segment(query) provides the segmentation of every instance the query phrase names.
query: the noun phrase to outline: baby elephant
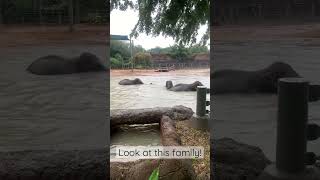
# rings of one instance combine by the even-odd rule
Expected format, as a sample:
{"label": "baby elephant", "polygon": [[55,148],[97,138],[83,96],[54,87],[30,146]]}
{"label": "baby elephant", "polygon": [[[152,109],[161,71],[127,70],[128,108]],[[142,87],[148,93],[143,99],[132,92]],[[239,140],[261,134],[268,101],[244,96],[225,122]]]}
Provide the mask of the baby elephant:
{"label": "baby elephant", "polygon": [[135,80],[124,79],[119,82],[119,85],[132,85],[145,84],[138,78],[133,79]]}
{"label": "baby elephant", "polygon": [[36,60],[30,65],[28,66],[27,71],[28,71],[34,74],[41,75],[49,75],[68,74],[84,72],[88,72],[107,71],[106,67],[101,63],[98,57],[93,54],[86,52],[84,54],[83,52],[80,56],[73,58],[67,58],[55,55],[50,55],[42,57],[41,57]]}
{"label": "baby elephant", "polygon": [[203,86],[203,84],[201,82],[197,81],[193,82],[195,83],[189,84],[176,84],[174,87],[172,81],[167,81],[166,84],[166,88],[171,91],[195,91],[197,90],[197,86]]}

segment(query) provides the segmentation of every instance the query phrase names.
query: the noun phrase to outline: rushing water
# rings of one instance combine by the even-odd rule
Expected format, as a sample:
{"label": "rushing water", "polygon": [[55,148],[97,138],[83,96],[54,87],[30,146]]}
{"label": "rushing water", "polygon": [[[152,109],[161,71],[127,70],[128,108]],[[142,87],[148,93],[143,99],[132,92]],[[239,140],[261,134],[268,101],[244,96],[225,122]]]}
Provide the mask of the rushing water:
{"label": "rushing water", "polygon": [[[271,95],[255,94],[247,95],[234,94],[232,95],[216,95],[212,97],[214,103],[213,108],[214,116],[214,120],[212,124],[213,133],[213,137],[217,138],[226,137],[230,137],[247,144],[259,146],[271,160],[275,160],[277,113],[277,95]],[[227,68],[250,70],[255,70],[263,68],[275,61],[283,61],[289,63],[301,75],[312,82],[320,84],[320,65],[319,61],[320,53],[320,46],[311,46],[306,44],[306,42],[286,41],[288,42],[253,42],[225,43],[217,42],[215,47],[214,58],[215,60],[213,64],[215,70]],[[320,101],[309,103],[309,122],[319,123],[320,117]],[[308,151],[312,151],[319,155],[320,149],[320,145],[319,141],[308,142]]]}
{"label": "rushing water", "polygon": [[17,47],[0,50],[1,59],[0,66],[0,151],[4,151],[32,149],[82,149],[102,147],[106,147],[109,132],[106,121],[107,113],[107,85],[101,82],[107,82],[107,73],[85,73],[65,75],[49,76],[41,76],[30,74],[24,69],[38,57],[50,54],[62,55],[71,57],[79,55],[82,51],[88,51],[94,53],[104,60],[106,55],[105,46],[87,46],[75,46]]}

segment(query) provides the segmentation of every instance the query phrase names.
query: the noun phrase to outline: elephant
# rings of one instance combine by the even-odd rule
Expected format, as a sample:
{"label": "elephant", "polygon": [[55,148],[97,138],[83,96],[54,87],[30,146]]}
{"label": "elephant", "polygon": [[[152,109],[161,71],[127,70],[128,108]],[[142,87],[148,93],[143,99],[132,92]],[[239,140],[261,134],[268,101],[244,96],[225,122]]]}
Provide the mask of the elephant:
{"label": "elephant", "polygon": [[119,85],[132,85],[145,84],[138,78],[133,79],[135,80],[125,79],[121,80],[119,83]]}
{"label": "elephant", "polygon": [[[291,78],[289,77],[298,78],[302,78],[289,64],[282,62],[275,62],[263,69],[255,71],[251,71],[237,70],[228,69],[216,71],[210,74],[211,84],[210,93],[213,94],[239,93],[271,93],[276,94],[278,87],[278,80],[281,78]],[[310,98],[309,96],[310,101],[317,100],[320,94],[320,85],[310,85],[309,91]]]}
{"label": "elephant", "polygon": [[83,52],[80,56],[72,58],[67,58],[56,55],[50,55],[38,58],[32,64],[27,67],[27,71],[28,71],[33,74],[40,75],[50,75],[69,74],[85,72],[90,72],[107,71],[107,68],[102,64],[97,56],[88,52]]}
{"label": "elephant", "polygon": [[166,88],[171,91],[195,91],[197,90],[197,86],[203,86],[203,84],[201,82],[197,81],[193,82],[195,83],[189,84],[176,84],[174,87],[172,81],[167,81],[166,84]]}

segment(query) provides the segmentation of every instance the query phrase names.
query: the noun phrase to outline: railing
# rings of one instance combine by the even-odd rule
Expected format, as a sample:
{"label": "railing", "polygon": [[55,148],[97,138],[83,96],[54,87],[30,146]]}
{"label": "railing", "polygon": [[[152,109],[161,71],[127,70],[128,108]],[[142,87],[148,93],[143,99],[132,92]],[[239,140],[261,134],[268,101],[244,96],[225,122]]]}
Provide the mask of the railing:
{"label": "railing", "polygon": [[314,168],[305,166],[314,164],[316,157],[313,153],[306,153],[307,147],[307,140],[314,140],[318,138],[320,134],[319,127],[314,124],[307,125],[308,117],[308,103],[310,100],[309,92],[311,92],[309,82],[301,78],[283,78],[279,80],[278,87],[278,108],[277,131],[276,158],[276,163],[268,166],[259,178],[259,180],[266,180],[270,179],[275,180],[299,180],[320,179],[319,172]]}

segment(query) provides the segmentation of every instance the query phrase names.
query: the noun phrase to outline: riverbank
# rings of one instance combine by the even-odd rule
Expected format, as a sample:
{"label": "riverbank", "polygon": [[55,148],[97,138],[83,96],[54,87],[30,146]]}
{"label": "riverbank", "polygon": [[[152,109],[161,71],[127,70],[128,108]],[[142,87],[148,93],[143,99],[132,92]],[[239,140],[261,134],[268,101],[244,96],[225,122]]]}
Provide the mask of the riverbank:
{"label": "riverbank", "polygon": [[130,70],[114,70],[114,69],[110,71],[111,73],[110,72],[111,77],[122,76],[181,76],[185,75],[192,76],[198,76],[196,75],[203,76],[208,76],[209,79],[210,75],[210,69],[208,68],[204,69],[181,69],[173,71],[165,72],[155,72],[155,70],[153,69],[134,69],[133,72],[130,68]]}
{"label": "riverbank", "polygon": [[216,41],[268,41],[273,40],[271,41],[286,40],[309,40],[320,41],[320,23],[312,22],[306,23],[300,22],[302,23],[287,23],[279,24],[269,23],[249,25],[234,25],[214,26],[210,28],[214,30],[211,32],[211,37]]}
{"label": "riverbank", "polygon": [[38,46],[61,45],[74,44],[85,45],[83,44],[92,45],[102,45],[107,46],[107,42],[109,41],[109,25],[96,25],[80,24],[74,26],[74,32],[68,32],[68,26],[64,25],[57,25],[53,26],[43,25],[10,25],[0,26],[0,47],[3,48],[8,47],[12,48],[30,46]]}

